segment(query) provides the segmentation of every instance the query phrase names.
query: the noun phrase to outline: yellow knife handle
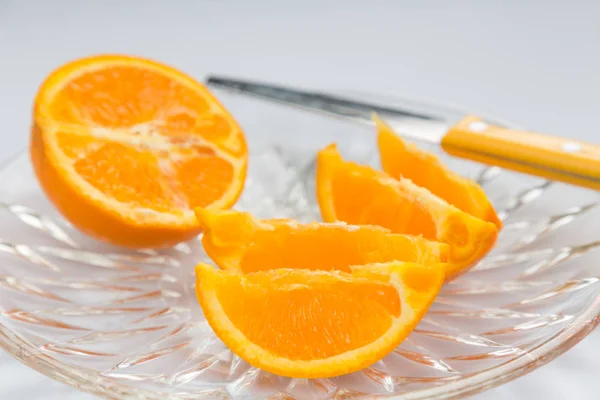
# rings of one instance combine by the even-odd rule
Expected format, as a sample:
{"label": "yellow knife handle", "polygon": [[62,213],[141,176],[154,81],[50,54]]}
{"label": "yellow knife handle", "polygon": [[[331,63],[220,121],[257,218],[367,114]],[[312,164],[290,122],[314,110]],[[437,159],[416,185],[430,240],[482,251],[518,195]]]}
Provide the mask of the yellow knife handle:
{"label": "yellow knife handle", "polygon": [[475,116],[467,116],[451,128],[442,140],[442,148],[450,154],[465,158],[544,177],[569,183],[600,189],[600,146],[577,141],[530,132],[510,129],[492,125]]}

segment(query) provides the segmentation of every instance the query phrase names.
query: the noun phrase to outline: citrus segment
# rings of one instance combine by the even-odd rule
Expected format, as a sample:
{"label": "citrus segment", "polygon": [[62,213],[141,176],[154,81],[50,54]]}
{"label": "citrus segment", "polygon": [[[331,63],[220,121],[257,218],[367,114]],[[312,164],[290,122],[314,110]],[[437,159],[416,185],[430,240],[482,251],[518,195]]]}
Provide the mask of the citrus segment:
{"label": "citrus segment", "polygon": [[163,247],[188,239],[199,233],[200,227],[192,211],[193,207],[228,208],[237,200],[243,188],[247,165],[247,149],[243,133],[235,121],[205,87],[190,77],[168,66],[149,60],[127,56],[108,55],[80,59],[62,66],[51,74],[42,85],[36,97],[30,152],[37,177],[49,198],[66,218],[79,229],[93,236],[120,245],[138,247]]}
{"label": "citrus segment", "polygon": [[435,264],[447,261],[449,248],[447,244],[430,241],[421,237],[392,233],[387,229],[376,226],[359,226],[342,223],[317,223],[301,224],[292,220],[260,220],[248,213],[225,210],[209,210],[197,208],[196,213],[203,231],[203,246],[209,256],[223,269],[237,269],[247,273],[278,268],[300,268],[316,270],[337,270],[349,272],[351,266],[392,261],[407,261],[426,264]]}
{"label": "citrus segment", "polygon": [[449,278],[472,265],[490,250],[496,240],[498,231],[495,224],[474,217],[449,204],[426,189],[416,185],[406,178],[395,179],[384,172],[375,170],[370,167],[343,160],[336,147],[332,145],[319,152],[317,163],[317,196],[322,216],[325,221],[333,222],[338,220],[353,224],[366,224],[379,225],[397,233],[417,235],[422,234],[424,238],[450,244],[449,260],[445,267]]}
{"label": "citrus segment", "polygon": [[405,177],[411,180],[415,184],[426,188],[434,194],[460,209],[478,218],[494,223],[501,230],[502,223],[482,188],[475,182],[459,175],[446,167],[434,154],[421,150],[412,144],[408,144],[380,119],[375,116],[375,121],[378,132],[378,144],[383,170],[395,178]]}
{"label": "citrus segment", "polygon": [[[299,378],[330,377],[357,371],[379,360],[399,345],[414,328],[432,303],[443,282],[443,270],[436,268],[429,268],[417,264],[393,262],[370,269],[364,266],[351,273],[297,269],[278,269],[247,274],[236,271],[223,271],[204,264],[196,266],[197,283],[196,291],[206,319],[217,335],[234,353],[252,365],[275,374]],[[412,275],[415,269],[421,270],[417,286]]]}

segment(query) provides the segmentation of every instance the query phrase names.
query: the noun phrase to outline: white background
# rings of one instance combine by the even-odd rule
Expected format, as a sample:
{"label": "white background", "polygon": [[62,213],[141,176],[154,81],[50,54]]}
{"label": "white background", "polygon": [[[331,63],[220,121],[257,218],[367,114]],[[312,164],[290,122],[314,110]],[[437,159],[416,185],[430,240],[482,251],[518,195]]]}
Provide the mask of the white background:
{"label": "white background", "polygon": [[[600,1],[507,0],[446,1],[308,0],[295,2],[256,0],[168,1],[0,0],[0,162],[27,146],[31,101],[41,80],[52,69],[71,59],[100,52],[123,52],[154,58],[171,64],[201,79],[210,72],[317,88],[363,89],[465,105],[504,117],[530,129],[600,143]],[[559,359],[527,376],[475,397],[479,400],[524,399],[534,398],[591,400],[600,398],[600,331],[596,332]],[[84,399],[92,398],[25,368],[0,351],[0,399]]]}

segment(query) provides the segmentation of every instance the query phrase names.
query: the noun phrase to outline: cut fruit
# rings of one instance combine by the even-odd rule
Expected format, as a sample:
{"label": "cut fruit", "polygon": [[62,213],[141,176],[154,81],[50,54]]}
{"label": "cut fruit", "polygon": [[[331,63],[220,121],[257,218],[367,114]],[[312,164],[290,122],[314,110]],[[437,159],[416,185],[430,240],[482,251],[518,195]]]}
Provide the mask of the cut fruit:
{"label": "cut fruit", "polygon": [[405,339],[425,314],[441,287],[444,277],[442,269],[409,263],[394,262],[357,268],[351,273],[289,269],[280,269],[243,274],[238,271],[223,271],[204,264],[196,266],[196,291],[206,319],[217,335],[233,352],[253,366],[278,375],[299,378],[332,377],[360,370],[384,357]]}
{"label": "cut fruit", "polygon": [[403,139],[394,133],[391,127],[386,124],[376,116],[375,121],[378,132],[378,144],[383,170],[395,178],[405,177],[409,179],[414,183],[427,189],[437,196],[458,208],[478,218],[494,223],[498,229],[502,229],[502,223],[482,188],[476,182],[463,177],[449,169],[433,154],[419,149],[415,145],[405,143]]}
{"label": "cut fruit", "polygon": [[382,227],[349,225],[342,222],[301,224],[295,221],[282,219],[270,220],[260,220],[248,213],[226,210],[211,210],[196,208],[196,213],[203,231],[203,246],[209,256],[222,269],[240,270],[245,273],[279,268],[350,271],[350,266],[393,261],[405,261],[426,264],[435,264],[447,261],[449,249],[448,244],[430,241],[419,236],[395,234]]}
{"label": "cut fruit", "polygon": [[35,102],[30,153],[38,180],[52,203],[75,227],[95,237],[119,245],[137,247],[163,247],[191,238],[199,233],[200,227],[192,211],[194,207],[227,208],[234,204],[243,189],[247,165],[247,148],[242,131],[233,118],[203,85],[176,69],[150,60],[120,55],[106,55],[82,59],[66,64],[50,74],[39,90]]}
{"label": "cut fruit", "polygon": [[406,178],[396,180],[384,172],[377,171],[367,166],[344,161],[333,144],[319,152],[317,162],[317,197],[323,219],[328,222],[343,221],[353,224],[366,224],[382,226],[396,233],[422,235],[427,239],[449,244],[451,249],[448,262],[445,267],[449,279],[472,265],[490,250],[496,241],[498,231],[495,224],[474,217],[449,204],[426,189],[416,185]]}

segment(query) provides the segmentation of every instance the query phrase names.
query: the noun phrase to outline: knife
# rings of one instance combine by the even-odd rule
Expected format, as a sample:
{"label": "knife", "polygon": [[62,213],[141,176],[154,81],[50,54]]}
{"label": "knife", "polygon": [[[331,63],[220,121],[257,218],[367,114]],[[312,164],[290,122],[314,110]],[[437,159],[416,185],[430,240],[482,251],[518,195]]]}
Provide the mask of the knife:
{"label": "knife", "polygon": [[215,76],[208,76],[207,86],[229,89],[268,100],[359,122],[372,124],[373,113],[377,113],[381,119],[385,120],[400,136],[440,145],[443,150],[451,155],[549,179],[600,190],[600,146],[539,133],[511,129],[493,124],[476,115],[465,115],[457,122],[451,121],[443,116],[426,114],[383,104],[370,103],[326,93],[303,90],[287,87]]}

